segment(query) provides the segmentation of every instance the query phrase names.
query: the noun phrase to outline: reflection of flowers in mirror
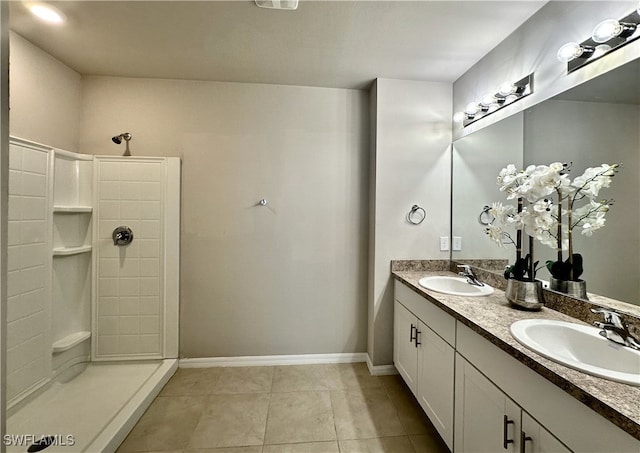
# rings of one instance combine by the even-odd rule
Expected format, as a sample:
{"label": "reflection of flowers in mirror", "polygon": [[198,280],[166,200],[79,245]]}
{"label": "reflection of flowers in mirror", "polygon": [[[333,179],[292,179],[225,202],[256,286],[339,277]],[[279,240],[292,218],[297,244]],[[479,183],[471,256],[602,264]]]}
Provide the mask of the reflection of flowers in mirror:
{"label": "reflection of flowers in mirror", "polygon": [[[506,193],[507,200],[518,200],[518,207],[494,202],[488,213],[493,217],[493,221],[485,227],[488,237],[499,245],[512,244],[516,246],[519,260],[521,244],[520,236],[522,232],[548,246],[557,250],[559,263],[563,261],[562,252],[568,251],[569,257],[564,267],[567,271],[567,279],[578,278],[579,272],[573,273],[573,262],[576,258],[573,252],[572,233],[575,228],[580,228],[583,235],[590,236],[605,225],[605,216],[614,200],[597,200],[600,190],[610,186],[612,177],[618,172],[619,164],[603,164],[597,167],[587,168],[584,173],[571,181],[568,175],[571,165],[558,162],[547,165],[531,165],[523,170],[518,170],[513,164],[509,164],[499,172],[497,183],[501,191]],[[507,230],[514,227],[519,234],[515,242]],[[566,202],[566,208],[561,207]],[[525,207],[525,200],[529,203]],[[556,196],[557,202],[552,199]]]}

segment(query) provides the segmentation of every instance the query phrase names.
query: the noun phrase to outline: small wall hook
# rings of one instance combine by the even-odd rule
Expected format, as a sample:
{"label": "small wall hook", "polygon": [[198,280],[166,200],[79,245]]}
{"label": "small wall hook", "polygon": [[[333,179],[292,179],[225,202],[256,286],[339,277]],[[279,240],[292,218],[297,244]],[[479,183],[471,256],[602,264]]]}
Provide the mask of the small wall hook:
{"label": "small wall hook", "polygon": [[261,206],[267,206],[268,202],[269,201],[264,198],[263,198],[259,200],[258,204]]}

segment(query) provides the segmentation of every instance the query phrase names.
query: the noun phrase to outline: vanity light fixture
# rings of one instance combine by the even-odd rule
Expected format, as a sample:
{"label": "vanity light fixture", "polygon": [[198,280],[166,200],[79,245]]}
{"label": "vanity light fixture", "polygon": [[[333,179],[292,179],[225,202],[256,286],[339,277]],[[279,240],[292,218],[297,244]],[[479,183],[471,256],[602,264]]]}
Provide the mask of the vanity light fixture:
{"label": "vanity light fixture", "polygon": [[557,54],[557,58],[559,61],[567,63],[574,60],[578,58],[588,58],[592,56],[595,51],[595,47],[582,45],[576,42],[570,42],[565,44],[558,50]]}
{"label": "vanity light fixture", "polygon": [[453,116],[454,123],[461,123],[466,126],[496,111],[505,106],[525,97],[533,92],[533,74],[531,74],[514,83],[507,82],[502,84],[496,93],[484,95],[479,102],[472,102],[468,103],[463,112],[456,112]]}
{"label": "vanity light fixture", "polygon": [[594,28],[592,35],[592,40],[598,43],[604,43],[616,37],[626,38],[632,35],[636,30],[638,24],[621,22],[614,19],[608,19],[601,22]]}
{"label": "vanity light fixture", "polygon": [[611,19],[605,20],[596,25],[590,38],[581,43],[575,42],[570,42],[562,46],[557,53],[557,58],[560,62],[567,63],[567,72],[571,72],[636,39],[640,36],[638,29],[640,22],[640,8],[619,20]]}

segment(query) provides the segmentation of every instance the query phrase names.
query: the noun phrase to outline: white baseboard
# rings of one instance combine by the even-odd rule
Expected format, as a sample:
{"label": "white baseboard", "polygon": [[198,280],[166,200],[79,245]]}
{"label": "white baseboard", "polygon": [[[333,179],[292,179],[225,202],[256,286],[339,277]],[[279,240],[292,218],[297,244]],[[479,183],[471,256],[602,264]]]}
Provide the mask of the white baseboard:
{"label": "white baseboard", "polygon": [[367,361],[368,357],[366,353],[337,353],[335,354],[313,354],[291,355],[251,356],[229,357],[216,357],[190,358],[180,359],[179,364],[180,368],[196,368],[219,367],[246,366],[263,366],[286,365],[322,364],[341,363],[354,363]]}
{"label": "white baseboard", "polygon": [[398,374],[398,372],[393,364],[389,365],[374,366],[371,361],[369,356],[367,353],[366,362],[367,366],[371,375],[375,376],[388,375],[393,375]]}

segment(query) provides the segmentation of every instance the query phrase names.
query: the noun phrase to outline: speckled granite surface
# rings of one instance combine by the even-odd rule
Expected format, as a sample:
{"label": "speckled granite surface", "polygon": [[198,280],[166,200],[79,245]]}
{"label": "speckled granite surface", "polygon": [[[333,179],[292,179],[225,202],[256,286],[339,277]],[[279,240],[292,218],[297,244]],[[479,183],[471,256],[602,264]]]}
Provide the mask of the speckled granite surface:
{"label": "speckled granite surface", "polygon": [[[545,304],[549,308],[590,324],[602,320],[602,315],[591,313],[590,308],[605,307],[624,314],[629,326],[629,330],[636,338],[640,338],[640,306],[619,301],[588,292],[589,301],[577,299],[548,289],[544,289]],[[487,270],[487,263],[493,263],[497,260],[474,260],[469,263],[480,280],[495,288],[505,291],[507,281],[501,274]],[[457,272],[458,261],[451,261],[450,271]],[[428,265],[423,266],[428,270]]]}
{"label": "speckled granite surface", "polygon": [[524,364],[636,438],[640,440],[640,388],[595,377],[566,367],[544,358],[522,346],[510,335],[509,326],[517,320],[534,318],[549,319],[576,322],[576,318],[546,307],[536,312],[518,310],[511,307],[507,301],[502,290],[498,289],[490,296],[479,298],[472,298],[461,296],[452,296],[427,290],[418,285],[419,278],[431,275],[451,275],[451,272],[439,270],[392,271],[394,277],[416,293],[424,297]]}

